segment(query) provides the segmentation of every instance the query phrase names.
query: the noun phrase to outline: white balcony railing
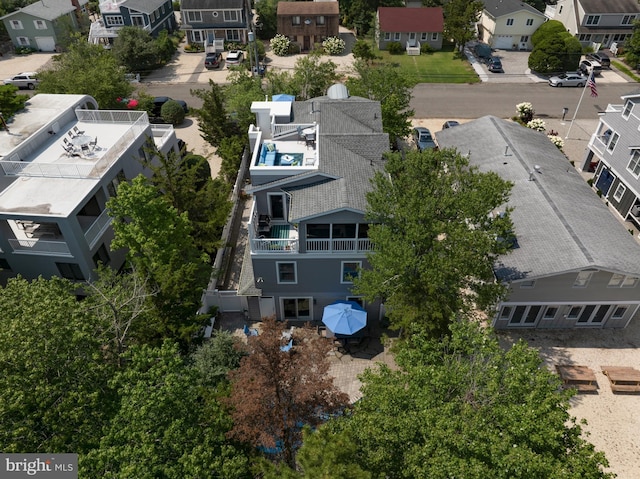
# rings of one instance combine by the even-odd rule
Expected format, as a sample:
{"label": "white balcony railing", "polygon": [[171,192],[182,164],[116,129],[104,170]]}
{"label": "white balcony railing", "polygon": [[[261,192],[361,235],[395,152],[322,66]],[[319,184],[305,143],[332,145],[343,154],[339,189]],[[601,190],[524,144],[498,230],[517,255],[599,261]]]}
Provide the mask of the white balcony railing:
{"label": "white balcony railing", "polygon": [[251,239],[251,251],[255,253],[298,253],[298,239],[282,239],[260,238],[260,239]]}
{"label": "white balcony railing", "polygon": [[62,241],[46,241],[39,239],[9,239],[9,242],[15,252],[25,254],[34,254],[50,256],[71,256],[67,243]]}
{"label": "white balcony railing", "polygon": [[601,155],[605,153],[607,143],[604,142],[602,137],[599,136],[594,134],[593,136],[592,134],[591,140],[589,146],[591,146],[593,150],[597,151]]}
{"label": "white balcony railing", "polygon": [[112,221],[112,218],[107,214],[107,210],[104,210],[96,220],[87,230],[85,233],[85,238],[90,248],[93,248],[96,242],[102,235],[104,231],[108,228]]}
{"label": "white balcony railing", "polygon": [[372,246],[371,241],[367,238],[355,238],[351,239],[306,239],[306,252],[334,252],[338,253],[345,252],[367,252],[372,250]]}

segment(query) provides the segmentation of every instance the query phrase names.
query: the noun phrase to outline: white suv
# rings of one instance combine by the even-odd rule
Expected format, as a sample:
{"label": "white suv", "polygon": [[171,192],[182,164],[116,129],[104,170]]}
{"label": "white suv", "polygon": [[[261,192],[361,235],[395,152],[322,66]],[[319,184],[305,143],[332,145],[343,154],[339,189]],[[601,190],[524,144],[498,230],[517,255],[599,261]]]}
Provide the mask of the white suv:
{"label": "white suv", "polygon": [[35,72],[24,72],[16,75],[11,78],[3,80],[5,85],[13,85],[19,88],[27,88],[32,90],[38,85],[39,81],[36,77],[37,73]]}

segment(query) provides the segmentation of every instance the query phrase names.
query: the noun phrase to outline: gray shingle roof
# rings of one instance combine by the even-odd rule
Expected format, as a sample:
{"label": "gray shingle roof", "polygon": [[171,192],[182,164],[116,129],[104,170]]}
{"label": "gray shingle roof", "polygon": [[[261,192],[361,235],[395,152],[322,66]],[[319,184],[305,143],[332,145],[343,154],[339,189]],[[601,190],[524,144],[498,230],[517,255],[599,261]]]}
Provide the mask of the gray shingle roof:
{"label": "gray shingle roof", "polygon": [[544,16],[544,14],[521,0],[484,0],[484,10],[493,16],[494,18],[524,10],[540,16]]}
{"label": "gray shingle roof", "polygon": [[124,6],[132,10],[148,14],[150,14],[159,8],[166,3],[166,0],[126,0],[123,5]]}
{"label": "gray shingle roof", "polygon": [[[75,11],[75,7],[71,2],[71,0],[54,0],[44,2],[38,1],[22,8],[18,12],[26,13],[40,19],[51,21]],[[89,0],[78,0],[81,6],[86,4]],[[17,12],[13,12],[7,15],[1,18],[8,18]]]}
{"label": "gray shingle roof", "polygon": [[640,4],[635,0],[579,0],[586,14],[593,13],[640,13]]}
{"label": "gray shingle roof", "polygon": [[181,10],[202,10],[225,9],[244,9],[244,0],[182,0],[181,5]]}
{"label": "gray shingle roof", "polygon": [[[519,247],[501,257],[495,267],[498,279],[535,278],[592,267],[617,272],[640,276],[640,247],[626,229],[616,219],[560,151],[542,133],[523,127],[516,123],[491,116],[487,116],[454,128],[435,133],[440,148],[453,147],[463,154],[470,153],[470,163],[481,171],[493,171],[514,184],[508,206],[513,207],[512,217]],[[538,164],[541,170],[532,174],[534,181],[530,181],[530,173]]]}
{"label": "gray shingle roof", "polygon": [[376,171],[382,170],[384,165],[382,157],[389,147],[388,135],[382,131],[380,103],[355,96],[340,100],[329,100],[327,96],[304,102],[293,102],[293,121],[297,123],[318,122],[320,130],[319,139],[320,160],[318,173],[322,176],[322,180],[308,186],[285,188],[291,195],[290,221],[297,222],[305,218],[345,209],[365,212],[367,206],[366,193],[371,190],[371,179]]}

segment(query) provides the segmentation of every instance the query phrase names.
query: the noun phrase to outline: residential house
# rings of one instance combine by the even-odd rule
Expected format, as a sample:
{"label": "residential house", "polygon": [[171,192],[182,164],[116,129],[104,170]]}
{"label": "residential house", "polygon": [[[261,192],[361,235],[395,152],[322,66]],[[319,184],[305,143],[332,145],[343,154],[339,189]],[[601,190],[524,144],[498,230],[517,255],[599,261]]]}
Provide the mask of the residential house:
{"label": "residential house", "polygon": [[444,20],[442,7],[428,7],[416,6],[411,5],[406,7],[379,7],[376,16],[376,27],[375,32],[377,45],[380,50],[386,50],[389,43],[394,42],[400,42],[406,50],[416,49],[419,54],[421,44],[428,43],[435,51],[442,48]]}
{"label": "residential house", "polygon": [[619,47],[630,38],[633,32],[633,22],[640,17],[640,3],[636,0],[559,0],[553,5],[547,5],[545,15],[550,19],[561,21],[569,32],[577,37],[583,46],[592,47],[596,50],[603,48],[611,48],[615,44]]}
{"label": "residential house", "polygon": [[214,45],[216,41],[229,42],[248,43],[248,34],[250,30],[252,15],[247,1],[243,0],[181,0],[181,10],[182,22],[181,29],[186,32],[188,43]]}
{"label": "residential house", "polygon": [[531,35],[547,20],[544,14],[533,7],[519,0],[485,0],[483,9],[478,26],[478,39],[495,49],[512,50],[532,50]]}
{"label": "residential house", "polygon": [[278,2],[277,11],[277,33],[282,34],[298,45],[301,51],[305,52],[313,48],[315,44],[321,44],[327,37],[339,37],[339,5],[337,1],[296,1],[292,2],[284,1]]}
{"label": "residential house", "polygon": [[173,9],[173,4],[171,0],[100,0],[99,6],[102,19],[92,23],[89,35],[89,41],[93,43],[101,43],[108,46],[117,38],[119,29],[125,26],[137,26],[148,32],[155,38],[164,29],[170,33],[177,29],[177,23]]}
{"label": "residential house", "polygon": [[468,156],[470,164],[483,172],[493,172],[513,184],[509,202],[492,214],[499,214],[510,207],[515,237],[511,251],[499,258],[494,266],[495,278],[508,286],[508,293],[499,302],[491,324],[497,329],[526,327],[531,328],[624,328],[640,305],[640,246],[598,197],[545,134],[493,116],[485,117],[435,134],[440,148],[454,148]]}
{"label": "residential house", "polygon": [[16,114],[7,131],[0,131],[0,269],[0,279],[19,274],[26,278],[61,276],[73,280],[96,278],[94,270],[99,262],[119,270],[125,259],[125,250],[111,251],[109,246],[113,236],[111,221],[105,208],[107,200],[115,195],[118,184],[131,179],[141,173],[149,174],[138,159],[147,155],[146,142],[152,140],[160,152],[179,151],[175,133],[171,125],[151,125],[146,112],[126,110],[108,111],[99,110],[95,98],[85,95],[37,94],[30,99],[26,110]]}
{"label": "residential house", "polygon": [[600,116],[598,125],[588,144],[588,151],[581,169],[594,171],[593,186],[599,193],[620,216],[636,228],[640,228],[640,138],[638,132],[640,128],[640,90],[636,90],[622,97],[622,104],[614,105],[610,104]]}
{"label": "residential house", "polygon": [[246,191],[253,196],[248,224],[248,243],[242,268],[238,293],[248,297],[248,316],[255,320],[275,315],[279,319],[293,321],[321,321],[324,306],[338,300],[354,300],[363,305],[371,318],[378,318],[380,307],[379,303],[367,304],[352,292],[353,280],[362,268],[368,268],[366,256],[371,249],[367,223],[364,217],[367,204],[365,195],[371,188],[370,180],[375,172],[383,169],[383,155],[389,148],[389,137],[382,129],[380,102],[349,96],[344,85],[333,85],[327,96],[305,101],[261,101],[253,103],[251,109],[256,115],[256,124],[249,128],[251,156],[249,169],[251,184]]}
{"label": "residential house", "polygon": [[39,51],[48,52],[56,51],[61,39],[71,31],[77,31],[84,22],[88,26],[88,19],[85,7],[89,0],[56,0],[58,1],[42,2],[38,1],[2,17],[3,22],[13,44],[16,48],[23,47],[30,47]]}

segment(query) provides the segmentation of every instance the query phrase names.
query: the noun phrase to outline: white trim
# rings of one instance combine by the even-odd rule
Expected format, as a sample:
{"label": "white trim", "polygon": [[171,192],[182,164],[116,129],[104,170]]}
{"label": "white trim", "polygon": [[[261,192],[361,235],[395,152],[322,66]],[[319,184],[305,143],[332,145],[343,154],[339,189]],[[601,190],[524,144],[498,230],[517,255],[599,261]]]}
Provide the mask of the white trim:
{"label": "white trim", "polygon": [[[276,267],[276,276],[277,284],[298,284],[297,275],[297,261],[276,261],[275,265]],[[280,265],[284,265],[286,264],[288,265],[293,264],[293,270],[294,280],[282,280],[281,277]]]}
{"label": "white trim", "polygon": [[[283,320],[296,320],[313,321],[313,306],[314,301],[312,296],[283,296],[279,298],[279,303],[281,316]],[[294,318],[287,318],[284,313],[284,300],[296,300],[296,312],[297,316]],[[309,316],[302,316],[302,317],[298,315],[298,301],[306,299],[309,303]]]}
{"label": "white trim", "polygon": [[10,20],[10,23],[12,30],[23,30],[24,28],[22,22],[19,20]]}

